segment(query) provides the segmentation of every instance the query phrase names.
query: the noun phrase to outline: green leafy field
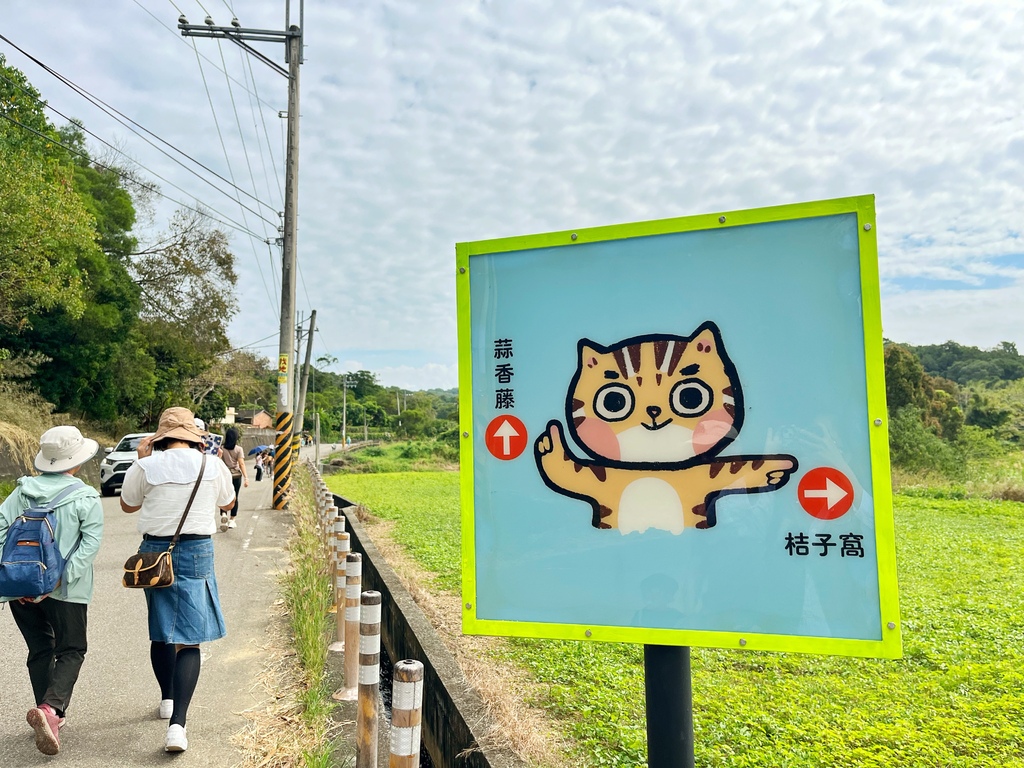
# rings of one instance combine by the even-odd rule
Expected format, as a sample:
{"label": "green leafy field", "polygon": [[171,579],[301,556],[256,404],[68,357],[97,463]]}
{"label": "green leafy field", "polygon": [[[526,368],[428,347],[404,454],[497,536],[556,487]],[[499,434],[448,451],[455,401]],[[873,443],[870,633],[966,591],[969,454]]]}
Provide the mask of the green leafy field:
{"label": "green leafy field", "polygon": [[383,473],[409,471],[451,470],[458,464],[458,450],[448,444],[434,440],[414,440],[389,443],[384,443],[354,450],[335,453],[331,455],[332,467],[339,468],[346,473]]}
{"label": "green leafy field", "polygon": [[[897,768],[908,766],[987,768],[1024,765],[1024,569],[1018,564],[1024,544],[1024,503],[899,495],[895,498],[904,659],[887,661],[697,649],[693,650],[696,762],[700,766],[740,768],[847,766]],[[526,668],[547,692],[536,703],[558,718],[577,745],[567,764],[586,766],[636,766],[646,764],[642,646],[573,642],[510,640],[500,654]],[[333,489],[368,506],[375,515],[396,521],[395,537],[423,567],[437,574],[437,587],[457,590],[460,582],[458,474],[451,472],[335,476],[328,480]]]}

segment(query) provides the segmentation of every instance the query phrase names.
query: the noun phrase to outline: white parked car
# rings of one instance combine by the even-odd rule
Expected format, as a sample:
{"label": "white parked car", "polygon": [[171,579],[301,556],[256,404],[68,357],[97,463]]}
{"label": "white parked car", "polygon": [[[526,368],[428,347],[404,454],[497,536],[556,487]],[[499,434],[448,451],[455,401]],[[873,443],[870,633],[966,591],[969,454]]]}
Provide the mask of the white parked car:
{"label": "white parked car", "polygon": [[137,447],[142,438],[150,436],[155,433],[136,433],[125,435],[114,448],[105,448],[106,457],[100,462],[100,491],[103,496],[111,496],[121,487],[126,472],[138,458]]}

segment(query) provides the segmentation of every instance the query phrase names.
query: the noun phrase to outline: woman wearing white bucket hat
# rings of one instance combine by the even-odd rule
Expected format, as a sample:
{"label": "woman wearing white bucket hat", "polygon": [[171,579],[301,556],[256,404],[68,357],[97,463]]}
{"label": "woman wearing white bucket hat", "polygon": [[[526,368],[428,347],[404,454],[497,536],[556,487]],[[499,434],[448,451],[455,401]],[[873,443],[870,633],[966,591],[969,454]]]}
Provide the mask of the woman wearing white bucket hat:
{"label": "woman wearing white bucket hat", "polygon": [[56,507],[56,541],[62,556],[68,558],[60,584],[52,593],[37,599],[0,597],[1,601],[10,601],[11,613],[28,647],[27,665],[36,703],[25,718],[35,731],[37,748],[45,754],[57,754],[59,750],[59,729],[64,723],[65,714],[87,650],[87,608],[93,594],[93,562],[99,548],[103,530],[103,514],[98,492],[74,477],[81,466],[95,455],[98,449],[97,441],[86,438],[74,426],[58,426],[46,431],[40,438],[40,449],[33,464],[43,474],[19,478],[16,488],[0,507],[0,550],[5,542],[10,525],[27,507],[45,505],[67,491]]}

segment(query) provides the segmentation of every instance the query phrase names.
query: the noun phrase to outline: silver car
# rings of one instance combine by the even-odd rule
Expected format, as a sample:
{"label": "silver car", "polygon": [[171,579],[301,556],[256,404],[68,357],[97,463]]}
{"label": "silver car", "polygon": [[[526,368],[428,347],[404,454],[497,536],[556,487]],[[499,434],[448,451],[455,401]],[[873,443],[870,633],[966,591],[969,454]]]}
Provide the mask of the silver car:
{"label": "silver car", "polygon": [[103,496],[111,496],[121,487],[126,472],[138,458],[137,447],[142,438],[155,434],[149,431],[148,433],[136,433],[125,435],[114,448],[105,448],[106,457],[100,462],[100,491]]}

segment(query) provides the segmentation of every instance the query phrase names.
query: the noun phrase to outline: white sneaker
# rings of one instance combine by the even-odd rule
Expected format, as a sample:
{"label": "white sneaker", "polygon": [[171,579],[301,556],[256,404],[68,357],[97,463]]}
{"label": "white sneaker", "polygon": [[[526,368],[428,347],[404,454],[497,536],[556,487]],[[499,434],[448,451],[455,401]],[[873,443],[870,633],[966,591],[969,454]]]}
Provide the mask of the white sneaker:
{"label": "white sneaker", "polygon": [[229,524],[229,518],[227,513],[222,512],[220,519],[220,531],[223,532],[227,531]]}
{"label": "white sneaker", "polygon": [[232,529],[237,527],[237,524],[234,518],[231,518],[228,524],[228,528]]}
{"label": "white sneaker", "polygon": [[162,699],[159,706],[159,718],[166,720],[170,719],[173,713],[173,699]]}
{"label": "white sneaker", "polygon": [[188,744],[185,727],[177,724],[173,724],[168,727],[165,742],[165,752],[183,752],[187,750]]}

